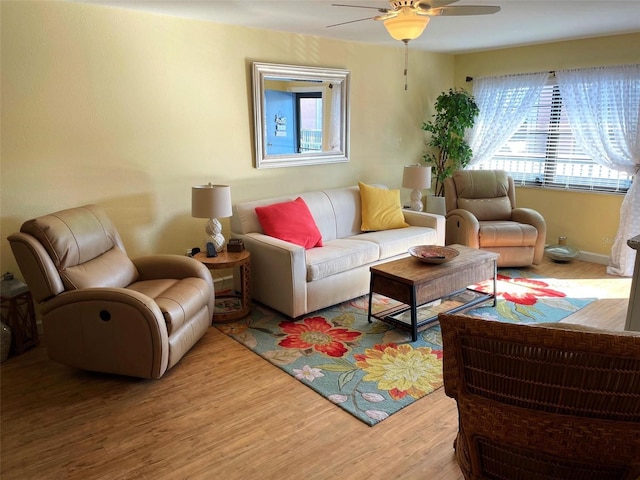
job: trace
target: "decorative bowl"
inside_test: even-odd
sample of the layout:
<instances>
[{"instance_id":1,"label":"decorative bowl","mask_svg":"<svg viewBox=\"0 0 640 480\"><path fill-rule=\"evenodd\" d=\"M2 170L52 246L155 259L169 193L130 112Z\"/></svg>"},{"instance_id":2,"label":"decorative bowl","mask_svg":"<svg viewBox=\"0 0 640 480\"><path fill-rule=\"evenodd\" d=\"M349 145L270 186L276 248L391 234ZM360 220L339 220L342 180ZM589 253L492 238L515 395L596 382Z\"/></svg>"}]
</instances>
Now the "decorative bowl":
<instances>
[{"instance_id":1,"label":"decorative bowl","mask_svg":"<svg viewBox=\"0 0 640 480\"><path fill-rule=\"evenodd\" d=\"M458 256L459 252L453 248L433 245L421 245L408 248L408 251L411 255L423 263L434 264L439 264L444 263Z\"/></svg>"},{"instance_id":2,"label":"decorative bowl","mask_svg":"<svg viewBox=\"0 0 640 480\"><path fill-rule=\"evenodd\" d=\"M569 262L577 257L581 252L572 246L556 244L545 247L545 251L548 256L555 262L560 263L565 263Z\"/></svg>"}]
</instances>

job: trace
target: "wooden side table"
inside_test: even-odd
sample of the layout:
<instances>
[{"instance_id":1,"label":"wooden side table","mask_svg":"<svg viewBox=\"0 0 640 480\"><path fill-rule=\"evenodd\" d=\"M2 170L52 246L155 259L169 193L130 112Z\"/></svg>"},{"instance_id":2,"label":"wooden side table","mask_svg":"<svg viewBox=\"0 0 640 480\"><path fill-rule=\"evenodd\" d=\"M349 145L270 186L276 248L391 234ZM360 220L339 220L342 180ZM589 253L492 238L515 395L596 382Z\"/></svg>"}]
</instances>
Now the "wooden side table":
<instances>
[{"instance_id":1,"label":"wooden side table","mask_svg":"<svg viewBox=\"0 0 640 480\"><path fill-rule=\"evenodd\" d=\"M212 323L221 323L234 321L248 315L251 309L250 284L250 252L246 250L239 252L229 252L225 250L221 252L215 257L207 257L205 252L200 252L193 257L207 266L210 270L229 269L234 269L239 266L240 274L240 286L241 290L238 294L236 293L216 295L216 302L220 299L239 299L240 303L239 308L228 310L226 309L218 313L214 311Z\"/></svg>"}]
</instances>

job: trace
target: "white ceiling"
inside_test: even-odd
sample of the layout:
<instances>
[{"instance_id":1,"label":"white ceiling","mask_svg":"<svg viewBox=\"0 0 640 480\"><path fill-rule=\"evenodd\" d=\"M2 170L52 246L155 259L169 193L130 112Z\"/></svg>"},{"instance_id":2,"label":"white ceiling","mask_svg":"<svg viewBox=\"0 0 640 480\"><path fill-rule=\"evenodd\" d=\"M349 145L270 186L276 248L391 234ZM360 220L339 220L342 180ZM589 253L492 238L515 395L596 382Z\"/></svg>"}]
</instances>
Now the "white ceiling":
<instances>
[{"instance_id":1,"label":"white ceiling","mask_svg":"<svg viewBox=\"0 0 640 480\"><path fill-rule=\"evenodd\" d=\"M608 35L640 32L640 0L461 0L455 5L498 5L502 10L494 15L476 16L434 17L420 38L409 43L411 48L435 52L457 53ZM386 32L381 22L367 20L331 28L325 26L370 17L377 14L377 10L332 6L332 3L359 5L383 8L390 6L387 0L72 0L83 2L227 24L298 33L375 44L398 45Z\"/></svg>"}]
</instances>

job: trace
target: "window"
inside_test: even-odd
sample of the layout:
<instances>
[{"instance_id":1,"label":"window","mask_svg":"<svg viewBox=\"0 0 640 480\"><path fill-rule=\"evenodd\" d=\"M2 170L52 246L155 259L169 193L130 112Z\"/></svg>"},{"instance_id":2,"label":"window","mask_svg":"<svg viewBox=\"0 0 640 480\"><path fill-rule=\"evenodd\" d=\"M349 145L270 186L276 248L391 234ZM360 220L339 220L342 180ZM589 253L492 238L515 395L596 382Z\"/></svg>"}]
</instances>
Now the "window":
<instances>
[{"instance_id":1,"label":"window","mask_svg":"<svg viewBox=\"0 0 640 480\"><path fill-rule=\"evenodd\" d=\"M506 170L518 185L536 185L542 187L625 193L630 186L632 177L624 173L609 169L598 164L583 151L573 135L563 106L559 88L554 78L550 78L549 82L543 88L538 100L530 110L525 120L514 134L492 159L470 167L472 169L499 169Z\"/></svg>"},{"instance_id":2,"label":"window","mask_svg":"<svg viewBox=\"0 0 640 480\"><path fill-rule=\"evenodd\" d=\"M322 151L322 92L296 93L296 115L299 120L298 143L300 152L318 151Z\"/></svg>"}]
</instances>

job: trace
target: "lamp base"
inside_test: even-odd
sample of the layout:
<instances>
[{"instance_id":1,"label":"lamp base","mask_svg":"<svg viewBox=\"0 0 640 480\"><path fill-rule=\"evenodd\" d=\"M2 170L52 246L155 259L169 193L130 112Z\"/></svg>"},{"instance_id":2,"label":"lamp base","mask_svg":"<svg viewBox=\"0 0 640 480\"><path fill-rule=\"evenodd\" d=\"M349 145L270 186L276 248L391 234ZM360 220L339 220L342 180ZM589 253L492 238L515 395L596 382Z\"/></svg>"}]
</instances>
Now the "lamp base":
<instances>
[{"instance_id":1,"label":"lamp base","mask_svg":"<svg viewBox=\"0 0 640 480\"><path fill-rule=\"evenodd\" d=\"M410 197L411 200L410 205L410 209L414 211L422 211L423 209L422 198L422 194L420 190L414 189L411 194Z\"/></svg>"},{"instance_id":2,"label":"lamp base","mask_svg":"<svg viewBox=\"0 0 640 480\"><path fill-rule=\"evenodd\" d=\"M207 223L205 230L207 234L205 238L205 247L208 242L212 242L217 252L223 251L225 243L225 239L222 233L222 228L221 224L219 220L214 218L215 219L210 219Z\"/></svg>"}]
</instances>

